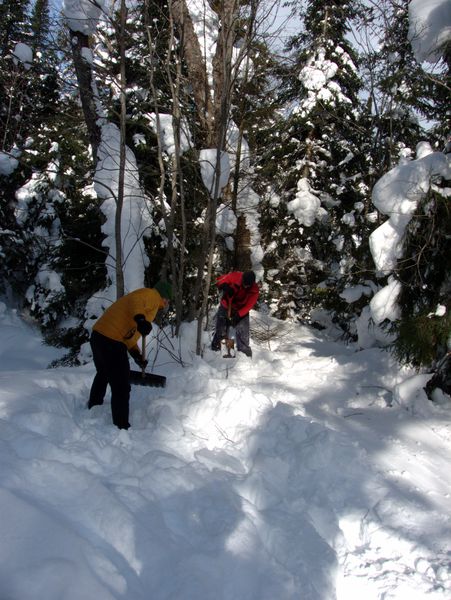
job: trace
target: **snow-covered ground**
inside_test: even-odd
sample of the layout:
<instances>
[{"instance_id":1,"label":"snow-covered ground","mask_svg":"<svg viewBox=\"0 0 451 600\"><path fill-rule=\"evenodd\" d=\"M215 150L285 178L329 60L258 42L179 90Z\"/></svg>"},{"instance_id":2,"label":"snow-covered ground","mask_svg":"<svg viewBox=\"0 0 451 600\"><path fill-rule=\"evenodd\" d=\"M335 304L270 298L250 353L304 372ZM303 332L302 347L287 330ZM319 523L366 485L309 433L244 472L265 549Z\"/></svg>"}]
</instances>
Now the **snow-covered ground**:
<instances>
[{"instance_id":1,"label":"snow-covered ground","mask_svg":"<svg viewBox=\"0 0 451 600\"><path fill-rule=\"evenodd\" d=\"M426 378L398 368L388 354L376 348L358 351L309 328L278 323L254 314L253 325L261 334L253 341L254 359L225 360L207 350L203 359L193 356L195 327L185 326L181 346L185 367L158 354L155 371L168 377L167 388L132 387L130 431L120 431L112 426L109 402L90 411L85 408L93 372L92 364L77 368L46 369L47 364L62 352L42 345L35 331L0 304L0 600L296 600L451 599L451 402L432 406L421 389ZM264 329L277 336L268 342L260 339Z\"/></svg>"}]
</instances>

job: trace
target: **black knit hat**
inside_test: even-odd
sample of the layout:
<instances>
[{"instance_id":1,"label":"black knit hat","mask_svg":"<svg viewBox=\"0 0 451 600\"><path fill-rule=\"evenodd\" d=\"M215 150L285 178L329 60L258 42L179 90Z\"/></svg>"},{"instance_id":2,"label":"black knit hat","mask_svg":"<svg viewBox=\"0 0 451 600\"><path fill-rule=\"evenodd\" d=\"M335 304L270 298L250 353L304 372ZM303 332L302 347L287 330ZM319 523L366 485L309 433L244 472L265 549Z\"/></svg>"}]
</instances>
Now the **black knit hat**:
<instances>
[{"instance_id":1,"label":"black knit hat","mask_svg":"<svg viewBox=\"0 0 451 600\"><path fill-rule=\"evenodd\" d=\"M169 300L172 299L172 288L171 284L166 281L162 280L159 280L156 285L155 283L154 289L156 289L159 293L162 298L165 298Z\"/></svg>"},{"instance_id":2,"label":"black knit hat","mask_svg":"<svg viewBox=\"0 0 451 600\"><path fill-rule=\"evenodd\" d=\"M255 273L252 271L244 271L243 274L242 279L242 283L244 287L248 287L252 286L255 282L256 278Z\"/></svg>"}]
</instances>

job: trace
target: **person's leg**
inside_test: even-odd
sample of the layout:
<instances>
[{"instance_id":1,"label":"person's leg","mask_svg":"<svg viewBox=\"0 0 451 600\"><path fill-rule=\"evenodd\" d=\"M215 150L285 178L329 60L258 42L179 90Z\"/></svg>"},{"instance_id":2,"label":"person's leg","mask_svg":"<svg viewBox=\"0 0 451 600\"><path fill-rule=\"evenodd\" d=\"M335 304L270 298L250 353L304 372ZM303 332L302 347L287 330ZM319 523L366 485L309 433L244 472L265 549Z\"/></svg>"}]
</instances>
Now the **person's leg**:
<instances>
[{"instance_id":1,"label":"person's leg","mask_svg":"<svg viewBox=\"0 0 451 600\"><path fill-rule=\"evenodd\" d=\"M242 317L236 326L235 330L237 346L237 350L245 354L250 357L252 357L252 351L249 344L249 339L250 327L249 314Z\"/></svg>"},{"instance_id":2,"label":"person's leg","mask_svg":"<svg viewBox=\"0 0 451 600\"><path fill-rule=\"evenodd\" d=\"M111 406L113 423L120 429L128 429L130 426L129 420L130 374L130 369L126 345L119 342L115 342L116 346L112 350L110 357L108 379L111 389Z\"/></svg>"},{"instance_id":3,"label":"person's leg","mask_svg":"<svg viewBox=\"0 0 451 600\"><path fill-rule=\"evenodd\" d=\"M213 337L211 346L212 350L216 351L220 351L221 340L225 337L227 328L227 310L221 305L220 305L217 312L216 321L215 333Z\"/></svg>"},{"instance_id":4,"label":"person's leg","mask_svg":"<svg viewBox=\"0 0 451 600\"><path fill-rule=\"evenodd\" d=\"M120 428L129 429L129 402L130 390L129 375L130 369L127 351L125 344L108 338L94 331L91 337L91 346L93 350L93 357L97 372L92 385L89 403L89 408L95 405L102 404L108 383L111 389L111 406L113 423Z\"/></svg>"},{"instance_id":5,"label":"person's leg","mask_svg":"<svg viewBox=\"0 0 451 600\"><path fill-rule=\"evenodd\" d=\"M108 383L107 372L104 355L102 348L102 337L94 331L91 336L90 343L92 349L94 364L96 369L96 373L91 387L88 405L89 409L97 405L102 405L104 400Z\"/></svg>"}]
</instances>

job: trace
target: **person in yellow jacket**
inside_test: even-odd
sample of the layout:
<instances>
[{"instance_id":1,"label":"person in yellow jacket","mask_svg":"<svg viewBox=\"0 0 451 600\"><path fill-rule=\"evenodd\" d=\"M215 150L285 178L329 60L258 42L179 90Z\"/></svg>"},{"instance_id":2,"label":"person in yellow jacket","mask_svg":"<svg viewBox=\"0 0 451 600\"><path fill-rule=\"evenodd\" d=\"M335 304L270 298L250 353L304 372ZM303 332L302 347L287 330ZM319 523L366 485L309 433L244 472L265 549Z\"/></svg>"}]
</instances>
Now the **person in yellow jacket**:
<instances>
[{"instance_id":1,"label":"person in yellow jacket","mask_svg":"<svg viewBox=\"0 0 451 600\"><path fill-rule=\"evenodd\" d=\"M142 355L137 343L141 337L149 334L152 329L151 322L155 319L157 312L167 306L172 295L171 285L164 281L160 281L152 288L142 288L134 291L120 298L109 307L94 325L90 340L96 373L91 387L88 408L103 404L108 383L111 389L111 406L113 423L120 429L126 429L130 428L129 417L129 407L130 385L129 381L130 367L127 352L131 355L138 366L142 368L148 364Z\"/></svg>"}]
</instances>

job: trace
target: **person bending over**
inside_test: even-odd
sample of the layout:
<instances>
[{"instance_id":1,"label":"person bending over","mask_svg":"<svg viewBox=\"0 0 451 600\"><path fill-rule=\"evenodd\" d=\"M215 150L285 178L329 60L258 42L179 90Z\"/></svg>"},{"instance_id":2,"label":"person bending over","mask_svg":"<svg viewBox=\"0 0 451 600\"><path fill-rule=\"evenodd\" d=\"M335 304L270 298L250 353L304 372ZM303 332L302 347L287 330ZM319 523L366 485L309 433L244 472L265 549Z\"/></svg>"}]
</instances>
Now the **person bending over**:
<instances>
[{"instance_id":1,"label":"person bending over","mask_svg":"<svg viewBox=\"0 0 451 600\"><path fill-rule=\"evenodd\" d=\"M237 347L238 351L242 352L252 358L252 351L249 344L249 312L255 305L258 299L259 293L259 288L255 281L256 277L254 271L246 271L244 272L236 271L224 275L218 278L216 285L222 292L222 296L218 310L216 320L215 334L212 340L212 350L216 351L220 351L221 340L225 337L228 325L235 327Z\"/></svg>"},{"instance_id":2,"label":"person bending over","mask_svg":"<svg viewBox=\"0 0 451 600\"><path fill-rule=\"evenodd\" d=\"M155 318L158 311L167 307L172 295L171 285L164 281L160 281L152 288L142 288L134 291L120 298L112 304L94 324L90 340L96 373L91 387L88 408L103 404L108 383L111 389L111 407L113 424L120 429L126 429L130 427L129 419L130 375L128 352L139 367L145 368L147 362L138 347L137 343L142 336L147 336L152 329L151 323Z\"/></svg>"}]
</instances>

